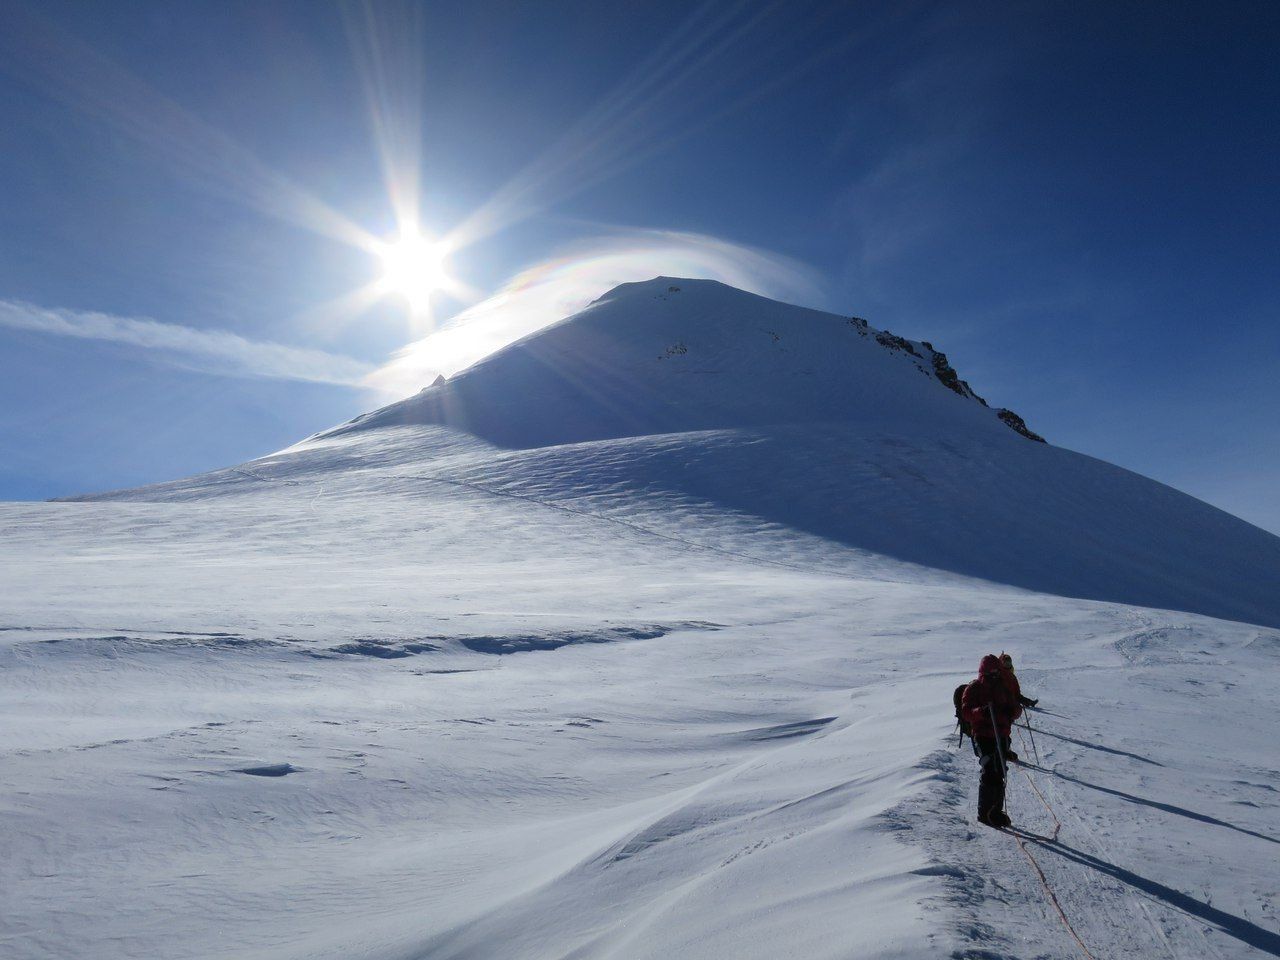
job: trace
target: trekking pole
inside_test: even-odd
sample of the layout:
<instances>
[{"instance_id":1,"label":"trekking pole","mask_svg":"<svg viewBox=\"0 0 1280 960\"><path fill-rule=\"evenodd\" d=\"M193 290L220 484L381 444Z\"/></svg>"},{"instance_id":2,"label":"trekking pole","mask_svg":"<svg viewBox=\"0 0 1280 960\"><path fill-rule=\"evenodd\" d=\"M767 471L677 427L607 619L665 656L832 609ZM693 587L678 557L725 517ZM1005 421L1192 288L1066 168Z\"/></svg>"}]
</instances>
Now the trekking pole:
<instances>
[{"instance_id":1,"label":"trekking pole","mask_svg":"<svg viewBox=\"0 0 1280 960\"><path fill-rule=\"evenodd\" d=\"M1037 766L1042 766L1035 743L1033 729L1030 723L1030 719L1024 715L1026 728L1029 736L1030 742Z\"/></svg>"},{"instance_id":2,"label":"trekking pole","mask_svg":"<svg viewBox=\"0 0 1280 960\"><path fill-rule=\"evenodd\" d=\"M1007 765L1005 761L1004 754L998 727L996 722L993 705L988 702L987 707L992 725L993 736L996 744L998 757L1001 765L1002 780L1007 788ZM1002 811L1007 816L1005 797L1006 790L1002 790Z\"/></svg>"}]
</instances>

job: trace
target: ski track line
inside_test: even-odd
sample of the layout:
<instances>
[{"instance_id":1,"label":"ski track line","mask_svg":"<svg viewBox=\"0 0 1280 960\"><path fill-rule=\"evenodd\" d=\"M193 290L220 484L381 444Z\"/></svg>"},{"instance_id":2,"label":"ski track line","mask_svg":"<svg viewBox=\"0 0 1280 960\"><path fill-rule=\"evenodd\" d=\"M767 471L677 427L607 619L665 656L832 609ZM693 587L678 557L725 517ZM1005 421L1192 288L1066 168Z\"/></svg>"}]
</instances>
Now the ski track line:
<instances>
[{"instance_id":1,"label":"ski track line","mask_svg":"<svg viewBox=\"0 0 1280 960\"><path fill-rule=\"evenodd\" d=\"M1051 904L1069 933L1079 947L1085 957L1089 960L1097 960L1085 944L1067 917L1044 873L1039 864L1027 848L1020 834L1014 833L1013 835L1018 846L1030 863L1036 874Z\"/></svg>"},{"instance_id":2,"label":"ski track line","mask_svg":"<svg viewBox=\"0 0 1280 960\"><path fill-rule=\"evenodd\" d=\"M325 490L325 482L320 482L317 486L317 492L310 502L310 509L313 516L319 516L317 505Z\"/></svg>"},{"instance_id":3,"label":"ski track line","mask_svg":"<svg viewBox=\"0 0 1280 960\"><path fill-rule=\"evenodd\" d=\"M1097 960L1074 927L1065 912L1040 865L1027 847L1022 837L1016 832L1012 834L1018 846L1031 865L1056 913L1072 938L1088 960ZM1052 808L1029 775L1024 767L1023 773L1053 820L1054 826L1052 841L1056 841L1061 828L1061 822ZM1026 749L1025 739L1020 732L1020 744Z\"/></svg>"},{"instance_id":4,"label":"ski track line","mask_svg":"<svg viewBox=\"0 0 1280 960\"><path fill-rule=\"evenodd\" d=\"M1151 915L1144 910L1142 916L1152 928L1155 939L1162 943L1174 960L1178 960L1180 955L1171 945L1161 929L1152 920ZM1028 780L1056 823L1061 824L1055 813L1028 773L1026 774ZM1057 842L1057 829L1054 837L1045 842L1045 846L1051 848L1053 844ZM1123 894L1126 903L1133 904L1133 897L1126 890ZM1101 905L1102 900L1095 901L1095 906ZM1030 851L1026 850L1027 855L1031 857ZM1023 847L1023 843L1019 839L1019 845Z\"/></svg>"},{"instance_id":5,"label":"ski track line","mask_svg":"<svg viewBox=\"0 0 1280 960\"><path fill-rule=\"evenodd\" d=\"M1162 923L1153 913L1153 909L1148 898L1131 889L1126 889L1127 901L1137 906L1160 942L1166 946L1170 956L1175 960L1187 954L1172 943ZM1180 925L1183 932L1192 935L1198 944L1198 955L1202 957L1214 957L1221 958L1222 954L1219 948L1211 942L1200 924L1184 922ZM1089 841L1089 831L1079 819L1073 816L1081 830L1083 846L1093 846ZM1061 784L1055 779L1055 783L1046 787L1052 793L1056 793L1055 787ZM1149 624L1149 618L1142 618L1143 622ZM1095 846L1093 853L1096 857L1098 851Z\"/></svg>"},{"instance_id":6,"label":"ski track line","mask_svg":"<svg viewBox=\"0 0 1280 960\"><path fill-rule=\"evenodd\" d=\"M1154 916L1144 897L1129 888L1124 888L1125 901L1136 906L1153 931L1155 938L1165 945L1170 957L1177 960L1188 955L1188 950L1182 950L1174 946L1158 919ZM1180 926L1184 934L1193 936L1198 945L1194 955L1202 957L1221 957L1221 952L1211 943L1197 923L1184 923ZM1080 829L1082 847L1093 847L1088 839L1090 830L1077 818L1068 812L1069 817ZM1097 856L1096 847L1092 855Z\"/></svg>"},{"instance_id":7,"label":"ski track line","mask_svg":"<svg viewBox=\"0 0 1280 960\"><path fill-rule=\"evenodd\" d=\"M1165 948L1169 956L1177 960L1182 955L1173 946L1163 928L1151 913L1143 898L1135 897L1131 891L1125 891L1125 898L1128 903L1136 905L1152 930L1156 938ZM1023 766L1022 771L1032 789L1048 812L1054 823L1054 831L1047 844L1057 843L1062 824L1054 809L1027 769ZM1206 938L1200 933L1199 938L1204 948L1202 955L1211 954L1217 956L1217 950L1212 950ZM1034 858L1021 839L1015 836L1019 845L1034 863ZM1019 736L1021 745L1026 746L1026 735L1020 731ZM1087 836L1087 830L1082 830L1082 835ZM1082 841L1087 845L1087 840Z\"/></svg>"}]
</instances>

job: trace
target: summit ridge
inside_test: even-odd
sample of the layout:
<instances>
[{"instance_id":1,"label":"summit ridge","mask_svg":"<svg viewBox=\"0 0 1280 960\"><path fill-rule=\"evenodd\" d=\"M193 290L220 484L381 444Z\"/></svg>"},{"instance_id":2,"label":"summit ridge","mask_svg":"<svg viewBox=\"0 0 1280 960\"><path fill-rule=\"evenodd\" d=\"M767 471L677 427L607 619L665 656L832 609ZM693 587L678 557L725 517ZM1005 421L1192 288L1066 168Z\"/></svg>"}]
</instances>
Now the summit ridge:
<instances>
[{"instance_id":1,"label":"summit ridge","mask_svg":"<svg viewBox=\"0 0 1280 960\"><path fill-rule=\"evenodd\" d=\"M475 434L504 447L525 448L588 440L717 429L842 422L874 427L950 425L958 429L1012 429L1025 438L1042 442L1012 410L992 410L934 346L871 327L867 321L783 303L709 280L662 277L619 285L580 312L509 345L445 381L438 380L413 397L372 412L321 435L335 435L395 424L438 424Z\"/></svg>"}]
</instances>

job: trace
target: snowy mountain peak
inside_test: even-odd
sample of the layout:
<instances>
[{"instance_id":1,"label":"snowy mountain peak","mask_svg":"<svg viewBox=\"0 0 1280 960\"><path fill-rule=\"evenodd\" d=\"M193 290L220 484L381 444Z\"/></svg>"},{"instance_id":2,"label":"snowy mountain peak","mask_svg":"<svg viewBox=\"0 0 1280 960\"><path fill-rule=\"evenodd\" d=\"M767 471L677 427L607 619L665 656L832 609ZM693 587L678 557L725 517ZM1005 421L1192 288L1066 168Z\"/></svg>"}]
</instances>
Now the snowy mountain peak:
<instances>
[{"instance_id":1,"label":"snowy mountain peak","mask_svg":"<svg viewBox=\"0 0 1280 960\"><path fill-rule=\"evenodd\" d=\"M335 434L395 424L435 424L456 428L503 446L525 448L588 440L715 429L841 422L891 429L911 424L999 431L1011 428L1028 439L1043 441L1012 411L993 411L931 343L911 340L873 327L860 317L844 317L778 302L710 280L659 277L616 287L581 312L505 348L445 382L439 380L417 396L358 418L329 433Z\"/></svg>"},{"instance_id":2,"label":"snowy mountain peak","mask_svg":"<svg viewBox=\"0 0 1280 960\"><path fill-rule=\"evenodd\" d=\"M873 328L866 321L788 305L710 281L662 277L618 287L583 310L406 399L252 463L169 484L108 495L131 500L240 499L310 491L317 498L413 494L384 518L388 537L405 537L428 505L460 493L501 501L517 511L572 516L706 549L764 558L813 556L848 566L856 575L968 577L1044 593L1186 611L1280 627L1280 539L1146 477L1039 441L1015 412L989 408L932 345Z\"/></svg>"}]
</instances>

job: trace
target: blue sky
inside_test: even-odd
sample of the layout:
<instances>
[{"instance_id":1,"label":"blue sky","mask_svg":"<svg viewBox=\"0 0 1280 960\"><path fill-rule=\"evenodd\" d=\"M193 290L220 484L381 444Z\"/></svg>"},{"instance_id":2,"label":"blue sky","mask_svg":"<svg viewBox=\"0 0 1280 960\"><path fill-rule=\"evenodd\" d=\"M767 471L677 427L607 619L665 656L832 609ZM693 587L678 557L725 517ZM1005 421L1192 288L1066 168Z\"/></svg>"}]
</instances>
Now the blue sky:
<instances>
[{"instance_id":1,"label":"blue sky","mask_svg":"<svg viewBox=\"0 0 1280 960\"><path fill-rule=\"evenodd\" d=\"M619 271L764 276L761 289L936 343L991 402L1012 407L1052 441L1161 479L1273 531L1280 531L1280 269L1280 143L1280 13L1273 4L511 3L337 5L314 2L0 2L0 499L41 498L172 478L265 454L382 402L366 385L398 350L530 268L588 287ZM448 260L459 287L414 318L398 297L351 299L379 275L379 259L347 234L383 238L395 234L408 204L429 234L464 239Z\"/></svg>"}]
</instances>

